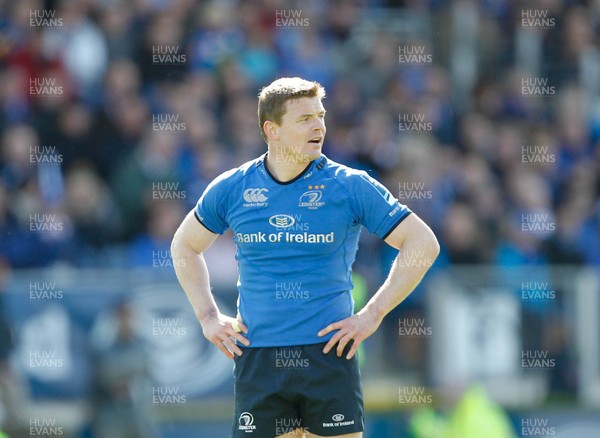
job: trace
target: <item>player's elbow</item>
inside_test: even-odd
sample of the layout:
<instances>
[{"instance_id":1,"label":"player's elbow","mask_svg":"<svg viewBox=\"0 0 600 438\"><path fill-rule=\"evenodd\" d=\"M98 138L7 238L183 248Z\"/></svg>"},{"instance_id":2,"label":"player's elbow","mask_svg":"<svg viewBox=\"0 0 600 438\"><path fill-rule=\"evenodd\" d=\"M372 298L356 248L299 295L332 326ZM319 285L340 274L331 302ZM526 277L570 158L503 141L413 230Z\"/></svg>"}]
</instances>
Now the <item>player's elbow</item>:
<instances>
[{"instance_id":1,"label":"player's elbow","mask_svg":"<svg viewBox=\"0 0 600 438\"><path fill-rule=\"evenodd\" d=\"M435 235L431 229L427 226L425 226L424 232L420 234L421 247L427 255L427 258L433 263L438 256L440 252L440 245Z\"/></svg>"},{"instance_id":2,"label":"player's elbow","mask_svg":"<svg viewBox=\"0 0 600 438\"><path fill-rule=\"evenodd\" d=\"M435 235L434 235L432 231L431 234L428 240L427 246L432 260L435 260L438 256L440 252L440 245Z\"/></svg>"},{"instance_id":3,"label":"player's elbow","mask_svg":"<svg viewBox=\"0 0 600 438\"><path fill-rule=\"evenodd\" d=\"M175 258L185 259L200 255L205 251L210 244L197 241L193 235L193 231L188 228L187 229L184 223L175 233L171 241L170 249L171 251L171 256Z\"/></svg>"},{"instance_id":4,"label":"player's elbow","mask_svg":"<svg viewBox=\"0 0 600 438\"><path fill-rule=\"evenodd\" d=\"M177 254L180 254L182 249L185 245L183 236L180 227L174 234L173 238L172 238L170 247L171 255L174 256Z\"/></svg>"},{"instance_id":5,"label":"player's elbow","mask_svg":"<svg viewBox=\"0 0 600 438\"><path fill-rule=\"evenodd\" d=\"M170 248L171 255L176 254L178 253L178 249L180 244L179 240L180 240L178 235L177 231L176 231L171 241Z\"/></svg>"},{"instance_id":6,"label":"player's elbow","mask_svg":"<svg viewBox=\"0 0 600 438\"><path fill-rule=\"evenodd\" d=\"M173 262L173 266L176 272L180 271L182 267L184 267L188 265L193 254L191 251L191 249L186 241L184 233L179 230L175 232L175 233L172 239L170 247L170 254Z\"/></svg>"}]
</instances>

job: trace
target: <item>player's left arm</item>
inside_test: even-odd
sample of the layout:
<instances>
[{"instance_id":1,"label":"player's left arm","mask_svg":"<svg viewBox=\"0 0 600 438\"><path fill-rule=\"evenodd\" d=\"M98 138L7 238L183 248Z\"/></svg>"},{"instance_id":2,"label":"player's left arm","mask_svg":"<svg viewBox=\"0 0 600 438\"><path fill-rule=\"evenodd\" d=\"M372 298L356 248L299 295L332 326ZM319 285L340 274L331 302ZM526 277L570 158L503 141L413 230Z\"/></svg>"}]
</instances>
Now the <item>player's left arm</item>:
<instances>
[{"instance_id":1,"label":"player's left arm","mask_svg":"<svg viewBox=\"0 0 600 438\"><path fill-rule=\"evenodd\" d=\"M390 273L383 284L361 311L346 319L330 324L319 332L318 336L324 336L333 331L337 331L326 345L323 351L326 355L337 344L336 352L339 358L349 341L353 341L352 346L347 355L347 359L351 359L359 347L360 343L376 331L385 316L405 299L417 286L439 253L439 244L432 231L416 214L411 213L385 238L385 242L400 251L393 264Z\"/></svg>"}]
</instances>

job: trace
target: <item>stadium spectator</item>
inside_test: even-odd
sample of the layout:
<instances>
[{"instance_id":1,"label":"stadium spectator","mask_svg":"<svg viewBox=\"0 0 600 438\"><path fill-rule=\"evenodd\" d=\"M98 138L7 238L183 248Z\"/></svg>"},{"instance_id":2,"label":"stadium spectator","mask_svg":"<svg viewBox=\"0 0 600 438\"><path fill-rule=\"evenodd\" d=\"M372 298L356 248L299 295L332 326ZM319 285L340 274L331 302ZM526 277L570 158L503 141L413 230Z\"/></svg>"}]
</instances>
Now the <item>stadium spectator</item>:
<instances>
[{"instance_id":1,"label":"stadium spectator","mask_svg":"<svg viewBox=\"0 0 600 438\"><path fill-rule=\"evenodd\" d=\"M120 302L115 309L116 327L113 337L101 345L96 345L95 358L96 369L95 373L94 428L95 436L99 438L150 438L156 436L152 422L153 418L148 405L151 398L151 386L148 375L146 354L144 345L135 332L133 326L134 315L126 302Z\"/></svg>"},{"instance_id":2,"label":"stadium spectator","mask_svg":"<svg viewBox=\"0 0 600 438\"><path fill-rule=\"evenodd\" d=\"M149 266L168 249L165 242L176 217L191 206L214 177L260 154L264 147L253 113L258 85L287 74L320 81L327 87L328 133L323 152L333 160L367 171L434 228L443 250L431 272L465 264L491 264L499 285L519 297L524 275L539 269L541 283L554 277L553 264L600 267L600 118L597 110L600 93L600 41L597 36L600 2L531 0L526 7L547 12L549 26L524 26L521 1L372 0L308 2L274 0L222 1L162 0L158 1L90 0L86 1L0 0L0 255L11 268ZM556 310L567 311L563 298L574 290L556 287L556 302L523 301L524 346L550 349L557 357L558 368L551 377L554 390L573 388L573 343L565 342L564 326L545 336L543 331L555 324ZM427 370L425 344L396 337L397 317L425 317L426 294L419 291L408 298L405 309L391 315L384 342L399 348L385 353L388 370ZM396 253L363 232L355 268L365 278L370 292L385 278ZM153 200L153 185L173 184L187 197L174 202ZM276 20L276 12L294 7L309 25L286 27ZM431 62L415 63L399 62L399 47L431 54ZM523 92L524 77L546 81L548 95L535 97ZM234 274L217 266L232 245L214 246L214 270L224 282ZM153 130L157 116L177 117L178 130ZM33 11L54 13L54 26L31 25ZM398 125L407 118L421 121L420 130ZM35 161L48 153L59 161L49 166ZM181 56L174 62L152 56L171 52ZM53 84L48 93L39 95L42 84Z\"/></svg>"}]
</instances>

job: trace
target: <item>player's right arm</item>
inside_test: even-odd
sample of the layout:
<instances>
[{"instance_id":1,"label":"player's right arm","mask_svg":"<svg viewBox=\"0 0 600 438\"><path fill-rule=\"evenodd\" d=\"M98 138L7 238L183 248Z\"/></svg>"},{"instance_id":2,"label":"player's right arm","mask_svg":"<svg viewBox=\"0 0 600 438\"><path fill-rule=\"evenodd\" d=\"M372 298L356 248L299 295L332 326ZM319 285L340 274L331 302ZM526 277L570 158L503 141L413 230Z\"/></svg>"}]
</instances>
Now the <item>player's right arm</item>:
<instances>
[{"instance_id":1,"label":"player's right arm","mask_svg":"<svg viewBox=\"0 0 600 438\"><path fill-rule=\"evenodd\" d=\"M202 327L204 336L215 345L228 357L232 359L234 356L232 352L241 356L243 351L233 342L232 337L247 346L249 342L242 334L247 332L247 328L242 322L220 312L210 289L209 274L203 254L219 236L202 225L191 211L185 218L175 234L171 246L171 252L177 277L189 300ZM242 332L236 332L232 326L232 322L237 322Z\"/></svg>"}]
</instances>

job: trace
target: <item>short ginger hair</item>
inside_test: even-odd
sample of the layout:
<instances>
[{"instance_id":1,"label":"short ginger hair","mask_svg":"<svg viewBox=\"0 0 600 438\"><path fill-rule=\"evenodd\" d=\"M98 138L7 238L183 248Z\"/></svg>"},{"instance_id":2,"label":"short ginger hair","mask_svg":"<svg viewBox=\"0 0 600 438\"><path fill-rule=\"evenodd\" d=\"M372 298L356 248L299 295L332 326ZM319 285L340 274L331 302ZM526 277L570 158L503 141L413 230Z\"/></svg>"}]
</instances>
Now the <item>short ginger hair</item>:
<instances>
[{"instance_id":1,"label":"short ginger hair","mask_svg":"<svg viewBox=\"0 0 600 438\"><path fill-rule=\"evenodd\" d=\"M285 113L287 101L307 97L317 97L322 100L326 95L325 90L322 85L315 81L310 81L297 77L290 78L284 77L276 80L261 89L258 98L258 119L261 133L265 139L267 138L263 128L264 122L269 120L279 125Z\"/></svg>"}]
</instances>

